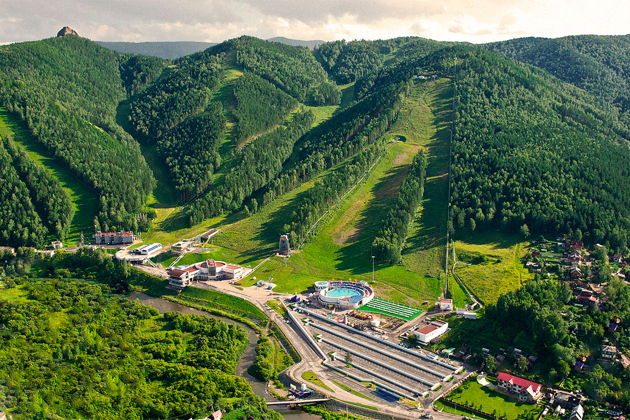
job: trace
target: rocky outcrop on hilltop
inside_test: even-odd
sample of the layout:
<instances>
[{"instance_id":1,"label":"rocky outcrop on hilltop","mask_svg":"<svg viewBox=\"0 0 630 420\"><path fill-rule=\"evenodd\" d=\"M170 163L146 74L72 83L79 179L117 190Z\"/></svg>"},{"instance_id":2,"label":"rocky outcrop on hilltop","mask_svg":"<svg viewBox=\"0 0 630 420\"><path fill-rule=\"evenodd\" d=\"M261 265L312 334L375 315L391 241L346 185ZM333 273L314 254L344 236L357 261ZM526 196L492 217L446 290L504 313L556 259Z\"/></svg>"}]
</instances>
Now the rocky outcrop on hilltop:
<instances>
[{"instance_id":1,"label":"rocky outcrop on hilltop","mask_svg":"<svg viewBox=\"0 0 630 420\"><path fill-rule=\"evenodd\" d=\"M57 33L57 37L67 36L68 35L72 35L79 36L79 34L73 29L68 26L65 26Z\"/></svg>"}]
</instances>

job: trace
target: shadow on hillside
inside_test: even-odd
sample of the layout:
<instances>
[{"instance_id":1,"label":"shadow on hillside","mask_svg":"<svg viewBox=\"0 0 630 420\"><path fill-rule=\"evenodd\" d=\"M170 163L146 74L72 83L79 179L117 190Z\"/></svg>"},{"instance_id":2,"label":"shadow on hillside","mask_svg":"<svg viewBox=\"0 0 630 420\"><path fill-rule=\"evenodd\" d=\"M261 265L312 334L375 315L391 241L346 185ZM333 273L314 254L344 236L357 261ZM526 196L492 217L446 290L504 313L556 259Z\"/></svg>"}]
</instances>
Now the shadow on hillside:
<instances>
[{"instance_id":1,"label":"shadow on hillside","mask_svg":"<svg viewBox=\"0 0 630 420\"><path fill-rule=\"evenodd\" d=\"M356 232L349 239L350 245L345 246L337 251L337 261L336 268L340 270L348 270L355 274L364 274L371 271L371 245L380 228L381 221L385 219L388 211L396 197L401 184L408 171L408 165L398 165L389 169L385 174L372 188L374 196L367 204L360 214Z\"/></svg>"}]
</instances>

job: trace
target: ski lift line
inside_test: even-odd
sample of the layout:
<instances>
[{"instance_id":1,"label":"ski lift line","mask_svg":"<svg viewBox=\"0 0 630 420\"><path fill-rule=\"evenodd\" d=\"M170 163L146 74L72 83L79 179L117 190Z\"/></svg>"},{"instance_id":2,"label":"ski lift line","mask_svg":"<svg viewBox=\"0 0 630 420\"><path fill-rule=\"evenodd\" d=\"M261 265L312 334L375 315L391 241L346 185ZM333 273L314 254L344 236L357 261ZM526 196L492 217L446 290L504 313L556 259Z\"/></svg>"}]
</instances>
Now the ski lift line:
<instances>
[{"instance_id":1,"label":"ski lift line","mask_svg":"<svg viewBox=\"0 0 630 420\"><path fill-rule=\"evenodd\" d=\"M448 375L444 375L420 364L416 364L409 360L398 356L394 354L385 351L377 347L367 347L366 345L355 339L337 332L329 330L315 323L311 322L310 324L316 328L334 335L340 338L351 342L359 346L368 348L369 350L377 352L405 364L417 369L422 370L430 374L438 377L443 380L448 377Z\"/></svg>"},{"instance_id":2,"label":"ski lift line","mask_svg":"<svg viewBox=\"0 0 630 420\"><path fill-rule=\"evenodd\" d=\"M394 367L387 364L374 359L368 357L355 350L350 349L340 344L327 339L328 338L322 338L322 342L323 342L368 361L383 368L397 373L408 378L421 383L430 387L436 385L424 379Z\"/></svg>"},{"instance_id":3,"label":"ski lift line","mask_svg":"<svg viewBox=\"0 0 630 420\"><path fill-rule=\"evenodd\" d=\"M324 214L316 221L314 223L308 230L304 235L305 239L310 233L317 225L332 209L340 204L342 200L364 180L374 167L380 160L385 153L379 155L373 164L367 169L359 180L345 192L342 196L337 199L337 204L332 204ZM302 240L299 245L300 249L304 244L304 240Z\"/></svg>"},{"instance_id":4,"label":"ski lift line","mask_svg":"<svg viewBox=\"0 0 630 420\"><path fill-rule=\"evenodd\" d=\"M370 339L407 353L409 354L440 365L451 370L456 370L460 367L456 367L444 362L432 358L411 350L404 347L398 346L390 342L373 336L364 332L342 324L333 321L317 313L304 308L298 308L303 312L330 324L337 325L348 330L364 336Z\"/></svg>"}]
</instances>

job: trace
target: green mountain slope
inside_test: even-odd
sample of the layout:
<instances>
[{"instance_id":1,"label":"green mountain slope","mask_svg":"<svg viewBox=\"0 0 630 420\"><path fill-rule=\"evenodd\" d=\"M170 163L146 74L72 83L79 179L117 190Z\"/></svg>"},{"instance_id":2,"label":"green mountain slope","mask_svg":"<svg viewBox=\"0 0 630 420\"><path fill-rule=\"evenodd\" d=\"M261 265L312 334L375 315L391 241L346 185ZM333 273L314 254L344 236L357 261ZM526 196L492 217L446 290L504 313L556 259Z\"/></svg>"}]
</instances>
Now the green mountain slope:
<instances>
[{"instance_id":1,"label":"green mountain slope","mask_svg":"<svg viewBox=\"0 0 630 420\"><path fill-rule=\"evenodd\" d=\"M148 219L137 216L154 182L136 142L117 125L114 120L118 102L126 97L126 91L121 74L127 58L107 50L88 40L74 36L0 46L0 104L23 120L35 138L54 156L70 168L74 174L97 191L99 198L99 211L92 223L104 229L128 228L136 230L139 223Z\"/></svg>"},{"instance_id":2,"label":"green mountain slope","mask_svg":"<svg viewBox=\"0 0 630 420\"><path fill-rule=\"evenodd\" d=\"M450 228L456 230L473 230L487 226L500 226L505 229L548 234L565 233L578 236L592 242L608 242L615 249L626 247L630 222L630 200L627 193L630 183L629 127L618 120L616 112L599 104L592 96L580 90L561 83L543 73L475 48L457 47L437 52L418 65L432 65L436 71L452 75L457 84L456 100L457 120L454 129Z\"/></svg>"},{"instance_id":3,"label":"green mountain slope","mask_svg":"<svg viewBox=\"0 0 630 420\"><path fill-rule=\"evenodd\" d=\"M606 36L585 35L565 37L555 39L537 38L523 38L488 44L484 45L487 49L543 69L564 81L585 89L604 101L615 105L625 116L626 123L630 123L630 35L620 36Z\"/></svg>"}]
</instances>

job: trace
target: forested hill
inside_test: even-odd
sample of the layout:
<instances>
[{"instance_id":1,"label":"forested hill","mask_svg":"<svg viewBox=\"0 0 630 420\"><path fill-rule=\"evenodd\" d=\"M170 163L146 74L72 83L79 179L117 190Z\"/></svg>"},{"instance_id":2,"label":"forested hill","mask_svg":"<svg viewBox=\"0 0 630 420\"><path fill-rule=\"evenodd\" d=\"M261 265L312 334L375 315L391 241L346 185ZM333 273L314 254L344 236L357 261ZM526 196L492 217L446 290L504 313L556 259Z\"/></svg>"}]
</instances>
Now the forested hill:
<instances>
[{"instance_id":1,"label":"forested hill","mask_svg":"<svg viewBox=\"0 0 630 420\"><path fill-rule=\"evenodd\" d=\"M209 217L244 210L248 214L334 167L334 176L317 185L286 226L299 241L307 237L312 223L335 195L380 157L386 139L381 138L397 117L400 107L413 84L432 77L449 77L456 90L456 117L452 147L450 231L458 232L497 227L522 232L565 233L620 249L627 244L630 225L628 119L618 112L627 105L627 37L571 37L559 40L523 39L485 46L516 58L537 57L539 66L579 87L564 82L544 71L475 46L456 45L413 37L374 41L338 41L321 44L314 50L243 36L171 62L154 57L122 55L76 35L0 47L0 105L23 120L37 141L71 173L92 188L100 206L93 222L97 229L148 229L152 213L146 206L155 182L139 145L174 190L188 223L194 226ZM52 236L63 238L73 210L54 176L39 169L8 139L0 144L0 159L13 167L1 169L12 188L2 191L4 197L19 196L18 204L0 201L2 244L41 244ZM552 52L560 48L578 60L555 63Z\"/></svg>"},{"instance_id":2,"label":"forested hill","mask_svg":"<svg viewBox=\"0 0 630 420\"><path fill-rule=\"evenodd\" d=\"M450 229L457 231L481 229L487 226L499 226L504 229L518 231L527 236L530 231L546 234L567 233L594 243L609 243L615 250L627 246L630 227L630 174L629 127L620 122L612 108L599 105L590 94L563 83L543 72L474 47L454 47L441 50L416 64L420 67L431 68L454 79L456 86L456 118L452 150L452 177Z\"/></svg>"},{"instance_id":3,"label":"forested hill","mask_svg":"<svg viewBox=\"0 0 630 420\"><path fill-rule=\"evenodd\" d=\"M522 38L488 44L484 48L541 68L561 79L584 89L608 103L615 105L624 115L626 123L630 123L630 35L620 36L606 36L585 35L581 36L572 36L554 39L540 38Z\"/></svg>"},{"instance_id":4,"label":"forested hill","mask_svg":"<svg viewBox=\"0 0 630 420\"><path fill-rule=\"evenodd\" d=\"M44 145L51 155L64 164L75 176L91 186L100 199L100 207L94 221L95 225L104 229L128 228L136 230L144 219L137 216L145 202L153 184L151 173L141 154L138 145L115 121L117 105L131 92L150 82L161 72L163 65L160 59L123 56L108 50L86 39L74 35L0 47L0 105L21 118L38 142ZM65 228L64 220L70 220L67 214L44 214L39 211L44 225L50 225L52 220L59 220L60 226L51 230L62 238ZM31 217L20 211L11 216L13 227L21 227L31 223ZM41 234L36 236L21 242L35 245L41 243ZM56 206L65 213L66 206Z\"/></svg>"}]
</instances>

